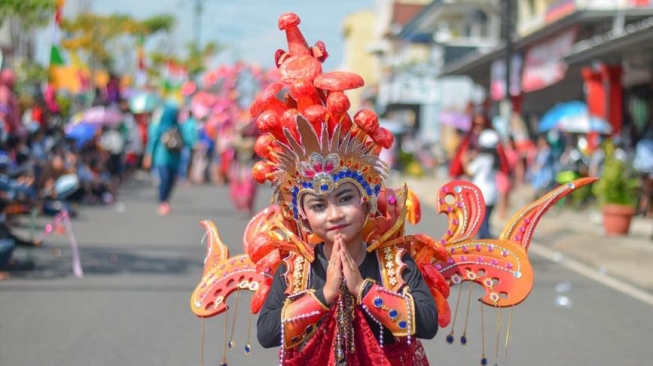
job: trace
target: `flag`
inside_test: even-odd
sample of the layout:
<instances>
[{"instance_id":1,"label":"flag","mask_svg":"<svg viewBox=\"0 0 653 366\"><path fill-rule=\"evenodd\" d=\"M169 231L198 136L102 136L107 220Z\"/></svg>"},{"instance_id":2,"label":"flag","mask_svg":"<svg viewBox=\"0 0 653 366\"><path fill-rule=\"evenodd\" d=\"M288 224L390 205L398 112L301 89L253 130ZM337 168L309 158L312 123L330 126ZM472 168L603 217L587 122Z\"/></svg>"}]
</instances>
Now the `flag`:
<instances>
[{"instance_id":1,"label":"flag","mask_svg":"<svg viewBox=\"0 0 653 366\"><path fill-rule=\"evenodd\" d=\"M188 79L188 73L186 67L177 63L173 61L169 61L166 66L164 71L163 90L163 94L167 97L174 100L180 101L184 100L181 91L182 84Z\"/></svg>"},{"instance_id":2,"label":"flag","mask_svg":"<svg viewBox=\"0 0 653 366\"><path fill-rule=\"evenodd\" d=\"M73 93L78 93L89 88L90 82L90 76L87 66L80 60L78 55L74 52L69 53L70 63L63 57L61 46L60 28L63 17L63 11L65 0L56 0L56 5L54 18L52 42L51 49L48 72L49 72L49 84L56 90L63 89Z\"/></svg>"},{"instance_id":3,"label":"flag","mask_svg":"<svg viewBox=\"0 0 653 366\"><path fill-rule=\"evenodd\" d=\"M145 36L141 35L138 40L137 49L137 68L135 74L135 82L137 87L143 87L147 82L147 65L146 63L144 46L145 40Z\"/></svg>"},{"instance_id":4,"label":"flag","mask_svg":"<svg viewBox=\"0 0 653 366\"><path fill-rule=\"evenodd\" d=\"M66 73L65 61L60 50L60 27L62 19L62 14L65 0L56 0L56 4L51 48L48 71L49 75L49 83L55 90L63 87L66 81L70 80L68 75Z\"/></svg>"},{"instance_id":5,"label":"flag","mask_svg":"<svg viewBox=\"0 0 653 366\"><path fill-rule=\"evenodd\" d=\"M144 46L144 37L142 34L139 38L137 50L137 56L138 70L141 71L145 71L146 67L145 57Z\"/></svg>"},{"instance_id":6,"label":"flag","mask_svg":"<svg viewBox=\"0 0 653 366\"><path fill-rule=\"evenodd\" d=\"M60 28L62 17L63 8L66 0L57 0L56 3L55 17L54 22L52 43L50 57L50 69L54 66L62 66L66 64L60 50Z\"/></svg>"}]
</instances>

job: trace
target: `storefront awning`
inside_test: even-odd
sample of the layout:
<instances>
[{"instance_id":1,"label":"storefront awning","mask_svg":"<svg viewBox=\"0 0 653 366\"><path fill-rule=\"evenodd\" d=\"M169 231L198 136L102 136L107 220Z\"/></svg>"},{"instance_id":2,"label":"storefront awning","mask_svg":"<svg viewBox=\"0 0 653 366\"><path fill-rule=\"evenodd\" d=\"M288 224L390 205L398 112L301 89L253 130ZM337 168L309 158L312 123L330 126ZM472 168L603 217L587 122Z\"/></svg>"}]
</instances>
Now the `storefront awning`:
<instances>
[{"instance_id":1,"label":"storefront awning","mask_svg":"<svg viewBox=\"0 0 653 366\"><path fill-rule=\"evenodd\" d=\"M518 40L513 46L516 53L536 43L554 35L579 23L591 23L604 22L613 19L615 15L614 10L581 10L573 13L550 24ZM487 53L474 53L450 64L445 66L439 76L462 75L470 76L478 85L489 86L490 78L490 68L493 61L505 56L505 45L501 46ZM645 18L653 14L653 9L630 9L625 12L625 16L630 19L637 18Z\"/></svg>"},{"instance_id":2,"label":"storefront awning","mask_svg":"<svg viewBox=\"0 0 653 366\"><path fill-rule=\"evenodd\" d=\"M612 62L618 63L622 61L624 57L634 53L639 54L647 52L653 52L653 16L642 21L627 25L621 33L611 31L588 39L577 43L571 53L564 57L565 61L570 64L588 64L595 61Z\"/></svg>"}]
</instances>

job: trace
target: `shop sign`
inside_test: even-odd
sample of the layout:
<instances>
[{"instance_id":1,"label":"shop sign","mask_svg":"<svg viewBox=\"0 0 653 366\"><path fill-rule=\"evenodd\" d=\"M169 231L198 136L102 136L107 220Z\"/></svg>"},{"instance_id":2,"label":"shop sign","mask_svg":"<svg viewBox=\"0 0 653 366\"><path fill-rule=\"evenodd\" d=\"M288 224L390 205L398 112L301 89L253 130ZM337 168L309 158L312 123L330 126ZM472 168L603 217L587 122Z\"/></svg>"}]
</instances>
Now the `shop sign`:
<instances>
[{"instance_id":1,"label":"shop sign","mask_svg":"<svg viewBox=\"0 0 653 366\"><path fill-rule=\"evenodd\" d=\"M565 78L566 73L568 66L562 58L572 52L577 33L577 28L572 28L546 40L534 45L527 50L524 61L524 68L522 76L522 92L530 92L542 89L554 84Z\"/></svg>"},{"instance_id":2,"label":"shop sign","mask_svg":"<svg viewBox=\"0 0 653 366\"><path fill-rule=\"evenodd\" d=\"M653 1L649 0L628 0L628 4L631 6L636 7L649 7L653 5Z\"/></svg>"},{"instance_id":3,"label":"shop sign","mask_svg":"<svg viewBox=\"0 0 653 366\"><path fill-rule=\"evenodd\" d=\"M545 21L547 24L553 22L566 16L576 11L576 0L562 0L557 2L550 5L547 10L545 16Z\"/></svg>"},{"instance_id":4,"label":"shop sign","mask_svg":"<svg viewBox=\"0 0 653 366\"><path fill-rule=\"evenodd\" d=\"M506 65L505 59L501 58L494 61L491 66L490 96L492 100L498 101L504 99L505 95L505 63ZM520 54L514 54L511 61L510 80L510 93L512 96L516 96L520 94L520 79L522 64L522 58Z\"/></svg>"}]
</instances>

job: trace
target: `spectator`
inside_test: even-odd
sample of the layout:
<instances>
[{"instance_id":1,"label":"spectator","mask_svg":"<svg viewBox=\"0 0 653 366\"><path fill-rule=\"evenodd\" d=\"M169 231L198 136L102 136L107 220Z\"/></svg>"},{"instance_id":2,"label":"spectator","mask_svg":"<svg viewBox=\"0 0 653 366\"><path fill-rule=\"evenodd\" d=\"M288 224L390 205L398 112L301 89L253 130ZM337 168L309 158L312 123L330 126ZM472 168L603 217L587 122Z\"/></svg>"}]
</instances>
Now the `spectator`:
<instances>
[{"instance_id":1,"label":"spectator","mask_svg":"<svg viewBox=\"0 0 653 366\"><path fill-rule=\"evenodd\" d=\"M183 146L192 143L191 139L183 135L183 130L179 128L178 120L179 108L168 103L163 109L160 120L150 126L146 151L143 163L143 168L148 169L153 166L157 171L159 175L159 207L158 211L160 215L167 215L171 213L171 207L169 202L177 179L181 158L181 150Z\"/></svg>"},{"instance_id":2,"label":"spectator","mask_svg":"<svg viewBox=\"0 0 653 366\"><path fill-rule=\"evenodd\" d=\"M464 174L463 158L470 153L473 155L477 153L481 148L478 141L482 132L488 130L494 131L492 128L490 120L484 115L480 113L476 113L472 120L472 127L463 139L454 157L450 163L449 170L450 177L455 178L459 177ZM500 170L506 174L510 174L502 146L498 143L497 148Z\"/></svg>"},{"instance_id":3,"label":"spectator","mask_svg":"<svg viewBox=\"0 0 653 366\"><path fill-rule=\"evenodd\" d=\"M478 135L478 151L469 149L464 156L462 161L466 174L471 177L471 181L479 188L485 200L485 215L476 238L483 239L493 238L490 229L490 218L498 198L497 177L500 165L498 154L499 136L494 130L486 129Z\"/></svg>"},{"instance_id":4,"label":"spectator","mask_svg":"<svg viewBox=\"0 0 653 366\"><path fill-rule=\"evenodd\" d=\"M5 212L9 204L8 200L4 198L0 198L0 280L5 280L10 278L8 270L11 270L14 265L12 262L12 255L17 245L18 246L34 247L41 245L41 241L35 239L30 241L20 238L13 233L5 221Z\"/></svg>"},{"instance_id":5,"label":"spectator","mask_svg":"<svg viewBox=\"0 0 653 366\"><path fill-rule=\"evenodd\" d=\"M102 126L102 133L99 139L99 146L108 156L105 161L107 162L106 167L111 179L111 191L114 198L117 193L119 185L122 180L124 161L124 155L125 141L123 135L115 128L111 128L107 126Z\"/></svg>"},{"instance_id":6,"label":"spectator","mask_svg":"<svg viewBox=\"0 0 653 366\"><path fill-rule=\"evenodd\" d=\"M554 173L555 162L553 152L545 136L544 135L540 135L537 140L537 153L534 164L531 171L532 177L532 184L535 190L536 198L540 197L555 186Z\"/></svg>"}]
</instances>

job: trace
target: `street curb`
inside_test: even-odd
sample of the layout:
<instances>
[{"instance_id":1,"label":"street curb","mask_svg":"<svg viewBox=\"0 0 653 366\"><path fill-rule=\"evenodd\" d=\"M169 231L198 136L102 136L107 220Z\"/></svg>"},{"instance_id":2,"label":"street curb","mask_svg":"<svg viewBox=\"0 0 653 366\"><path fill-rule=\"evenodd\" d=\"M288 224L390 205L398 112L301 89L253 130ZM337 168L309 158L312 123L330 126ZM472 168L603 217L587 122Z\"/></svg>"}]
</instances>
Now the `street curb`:
<instances>
[{"instance_id":1,"label":"street curb","mask_svg":"<svg viewBox=\"0 0 653 366\"><path fill-rule=\"evenodd\" d=\"M560 265L570 270L600 283L612 289L626 294L649 305L653 306L653 292L635 285L626 279L623 279L611 274L604 273L593 265L586 263L572 256L560 256L561 253L550 249L545 246L532 242L529 248L529 252Z\"/></svg>"}]
</instances>

